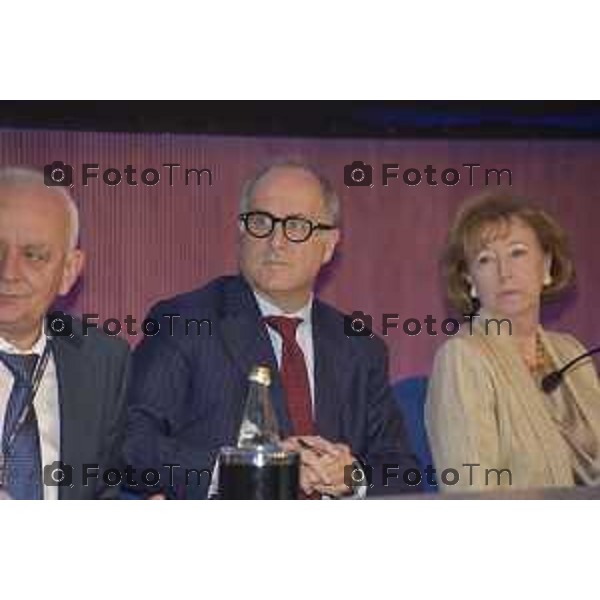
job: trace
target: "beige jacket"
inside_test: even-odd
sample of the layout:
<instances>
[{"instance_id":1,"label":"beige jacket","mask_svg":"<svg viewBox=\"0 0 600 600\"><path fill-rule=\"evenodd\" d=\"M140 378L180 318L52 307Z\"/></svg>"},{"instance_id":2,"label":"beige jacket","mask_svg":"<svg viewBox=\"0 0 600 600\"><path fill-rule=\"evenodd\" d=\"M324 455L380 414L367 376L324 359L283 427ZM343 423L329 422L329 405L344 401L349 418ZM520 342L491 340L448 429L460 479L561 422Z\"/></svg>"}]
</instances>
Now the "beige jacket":
<instances>
[{"instance_id":1,"label":"beige jacket","mask_svg":"<svg viewBox=\"0 0 600 600\"><path fill-rule=\"evenodd\" d=\"M574 468L586 483L595 484L594 473L600 474L600 387L593 361L586 358L571 369L558 390L546 396L536 384L517 350L512 337L505 334L498 336L496 326L492 325L486 336L483 317L473 321L472 336L466 324L457 336L444 344L437 353L429 386L425 419L436 470L436 478L442 491L498 491L498 484L509 489L549 486L574 486ZM587 433L593 449L590 455L593 468L583 470L575 457L575 453L552 416L549 403L563 398L575 403L581 423L588 426ZM541 341L557 369L586 350L572 335L547 332L540 327ZM456 469L460 478L455 485L445 485L439 480L443 469ZM456 475L448 472L447 481L452 482ZM498 472L508 468L513 481L511 486L508 472ZM486 469L496 469L488 473L486 485ZM467 463L480 466L466 467Z\"/></svg>"}]
</instances>

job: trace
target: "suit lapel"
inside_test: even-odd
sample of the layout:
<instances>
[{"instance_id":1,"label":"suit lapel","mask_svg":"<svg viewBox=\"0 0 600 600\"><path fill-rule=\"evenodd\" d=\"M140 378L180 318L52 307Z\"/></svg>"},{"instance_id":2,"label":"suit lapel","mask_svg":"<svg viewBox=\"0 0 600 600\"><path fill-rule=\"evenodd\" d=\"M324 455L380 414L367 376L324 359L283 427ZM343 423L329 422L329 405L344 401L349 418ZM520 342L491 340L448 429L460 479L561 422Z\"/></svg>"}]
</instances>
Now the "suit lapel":
<instances>
[{"instance_id":1,"label":"suit lapel","mask_svg":"<svg viewBox=\"0 0 600 600\"><path fill-rule=\"evenodd\" d=\"M340 414L340 382L343 381L345 360L343 350L343 340L339 340L340 332L336 330L335 324L328 319L324 308L319 301L315 300L313 306L312 320L314 355L315 415L317 433L326 439L337 439L340 434L339 428Z\"/></svg>"},{"instance_id":2,"label":"suit lapel","mask_svg":"<svg viewBox=\"0 0 600 600\"><path fill-rule=\"evenodd\" d=\"M278 419L280 429L283 436L289 434L290 428L278 366L266 328L261 321L261 315L252 291L243 279L239 276L226 284L223 301L224 311L220 324L223 341L228 353L245 381L253 367L260 364L269 366L272 378L271 395L273 406ZM240 413L238 419L241 423L244 398L240 398Z\"/></svg>"},{"instance_id":3,"label":"suit lapel","mask_svg":"<svg viewBox=\"0 0 600 600\"><path fill-rule=\"evenodd\" d=\"M65 463L70 466L81 465L82 457L86 455L83 450L89 443L85 424L91 417L95 419L94 411L89 405L92 399L92 390L86 388L86 366L81 359L81 338L54 338L53 345L57 376L60 419L60 459ZM66 487L59 487L60 498L70 498L72 488Z\"/></svg>"}]
</instances>

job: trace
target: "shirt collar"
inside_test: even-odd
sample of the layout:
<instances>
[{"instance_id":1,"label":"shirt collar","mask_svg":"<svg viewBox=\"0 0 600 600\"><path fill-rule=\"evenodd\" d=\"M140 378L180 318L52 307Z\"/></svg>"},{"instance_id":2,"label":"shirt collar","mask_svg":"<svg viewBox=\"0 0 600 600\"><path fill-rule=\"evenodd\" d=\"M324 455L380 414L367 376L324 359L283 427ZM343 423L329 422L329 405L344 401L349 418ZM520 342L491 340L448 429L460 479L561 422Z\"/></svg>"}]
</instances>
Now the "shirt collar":
<instances>
[{"instance_id":1,"label":"shirt collar","mask_svg":"<svg viewBox=\"0 0 600 600\"><path fill-rule=\"evenodd\" d=\"M28 350L21 350L8 341L1 337L0 338L0 351L12 354L18 354L20 355L34 353L41 357L46 347L47 341L47 337L42 327L40 335L34 344Z\"/></svg>"},{"instance_id":2,"label":"shirt collar","mask_svg":"<svg viewBox=\"0 0 600 600\"><path fill-rule=\"evenodd\" d=\"M253 290L259 309L263 317L272 316L283 316L291 318L299 318L303 320L301 325L310 325L311 321L311 315L314 296L311 292L308 302L301 308L299 310L292 313L286 312L274 304L255 290Z\"/></svg>"}]
</instances>

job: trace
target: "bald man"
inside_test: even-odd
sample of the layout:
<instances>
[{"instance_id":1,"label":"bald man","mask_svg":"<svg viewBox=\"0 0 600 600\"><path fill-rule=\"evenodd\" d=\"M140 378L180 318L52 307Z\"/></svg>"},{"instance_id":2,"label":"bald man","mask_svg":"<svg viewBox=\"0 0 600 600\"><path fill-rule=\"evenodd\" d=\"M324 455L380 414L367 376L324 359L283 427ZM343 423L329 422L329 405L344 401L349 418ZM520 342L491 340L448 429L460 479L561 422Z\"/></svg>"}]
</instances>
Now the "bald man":
<instances>
[{"instance_id":1,"label":"bald man","mask_svg":"<svg viewBox=\"0 0 600 600\"><path fill-rule=\"evenodd\" d=\"M0 168L0 430L2 437L0 452L0 483L5 493L16 499L86 499L116 497L119 489L102 479L106 469L123 469L121 450L124 429L126 377L129 351L126 342L110 338L95 330L82 334L81 323L73 318L72 326L62 331L44 327L46 317L57 297L67 295L83 269L84 255L77 247L79 222L77 209L66 188L45 186L42 174L29 168Z\"/></svg>"},{"instance_id":2,"label":"bald man","mask_svg":"<svg viewBox=\"0 0 600 600\"><path fill-rule=\"evenodd\" d=\"M300 485L306 497L361 498L366 496L364 463L373 470L371 495L417 490L397 480L388 486L382 475L386 464L401 473L418 466L406 439L402 419L395 406L388 378L387 349L378 337L346 337L342 313L318 299L313 292L320 269L331 260L340 236L339 199L328 181L308 165L295 161L278 161L266 167L247 183L240 204L238 244L240 275L217 278L204 287L161 302L151 310L151 317L164 322L159 335L143 340L134 353L126 451L132 464L154 466L161 476L155 487L164 497L205 498L217 488L216 479L205 475L214 469L220 447L236 444L247 391L247 376L254 365L270 365L272 375L271 396L285 447L301 454ZM186 319L211 322L211 335L183 325ZM177 315L184 318L174 319L172 336L167 315Z\"/></svg>"}]
</instances>

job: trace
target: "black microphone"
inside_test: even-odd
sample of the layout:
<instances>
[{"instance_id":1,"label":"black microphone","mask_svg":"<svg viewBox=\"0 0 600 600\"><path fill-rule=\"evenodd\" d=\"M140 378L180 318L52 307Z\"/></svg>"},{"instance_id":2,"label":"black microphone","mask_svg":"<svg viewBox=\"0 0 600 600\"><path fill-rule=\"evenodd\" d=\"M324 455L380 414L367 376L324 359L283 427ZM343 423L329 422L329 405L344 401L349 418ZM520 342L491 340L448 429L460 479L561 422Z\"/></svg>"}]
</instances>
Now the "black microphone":
<instances>
[{"instance_id":1,"label":"black microphone","mask_svg":"<svg viewBox=\"0 0 600 600\"><path fill-rule=\"evenodd\" d=\"M600 352L600 345L588 351L573 359L561 368L550 373L543 378L541 384L542 390L546 393L551 393L561 384L565 373L572 368L575 364L588 357Z\"/></svg>"}]
</instances>

